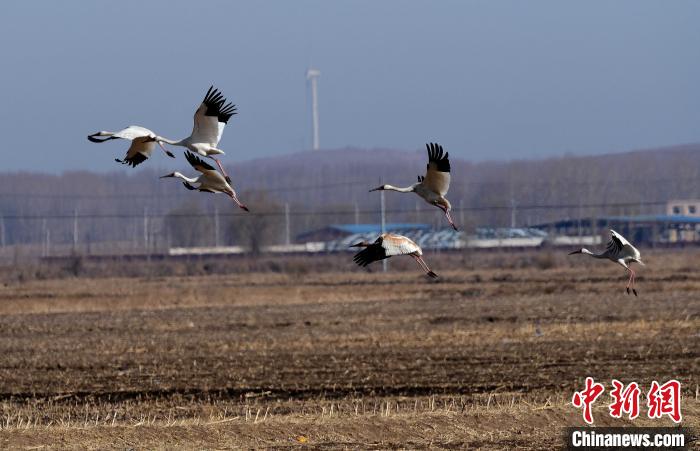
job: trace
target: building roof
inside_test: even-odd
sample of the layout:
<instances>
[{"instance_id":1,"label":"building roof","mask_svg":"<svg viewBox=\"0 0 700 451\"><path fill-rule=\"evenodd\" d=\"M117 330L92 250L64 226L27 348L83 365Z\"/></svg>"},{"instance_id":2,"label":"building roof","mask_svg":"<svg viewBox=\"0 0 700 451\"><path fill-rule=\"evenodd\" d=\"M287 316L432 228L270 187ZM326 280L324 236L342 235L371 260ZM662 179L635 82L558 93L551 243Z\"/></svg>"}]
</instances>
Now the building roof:
<instances>
[{"instance_id":1,"label":"building roof","mask_svg":"<svg viewBox=\"0 0 700 451\"><path fill-rule=\"evenodd\" d=\"M664 215L645 215L623 216L604 216L595 218L570 218L549 223L539 224L532 227L537 228L544 228L552 226L557 227L576 227L580 222L585 225L590 224L593 219L600 228L607 223L654 223L677 224L700 224L700 217L680 215Z\"/></svg>"},{"instance_id":2,"label":"building roof","mask_svg":"<svg viewBox=\"0 0 700 451\"><path fill-rule=\"evenodd\" d=\"M675 223L700 223L700 217L680 215L639 215L637 216L617 216L601 218L610 222L652 222Z\"/></svg>"},{"instance_id":3,"label":"building roof","mask_svg":"<svg viewBox=\"0 0 700 451\"><path fill-rule=\"evenodd\" d=\"M341 232L351 234L381 233L381 224L334 224L327 226L327 228ZM388 223L384 226L386 231L406 230L430 230L431 226L427 224L411 223Z\"/></svg>"}]
</instances>

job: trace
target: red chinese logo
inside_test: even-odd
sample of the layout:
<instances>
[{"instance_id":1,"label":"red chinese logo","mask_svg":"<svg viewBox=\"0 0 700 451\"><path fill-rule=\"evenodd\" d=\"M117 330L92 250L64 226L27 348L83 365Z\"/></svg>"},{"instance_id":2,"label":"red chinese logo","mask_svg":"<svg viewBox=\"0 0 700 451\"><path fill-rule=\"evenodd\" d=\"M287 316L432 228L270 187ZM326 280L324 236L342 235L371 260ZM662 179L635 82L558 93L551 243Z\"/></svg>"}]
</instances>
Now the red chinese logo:
<instances>
[{"instance_id":1,"label":"red chinese logo","mask_svg":"<svg viewBox=\"0 0 700 451\"><path fill-rule=\"evenodd\" d=\"M573 405L578 408L583 408L583 418L588 424L592 424L593 422L591 407L595 400L604 392L604 385L594 382L593 378L587 376L586 381L586 388L579 392L575 392L572 399Z\"/></svg>"},{"instance_id":2,"label":"red chinese logo","mask_svg":"<svg viewBox=\"0 0 700 451\"><path fill-rule=\"evenodd\" d=\"M652 419L659 418L666 415L676 423L680 423L682 419L681 410L681 383L676 380L671 380L661 385L656 381L652 382L651 387L647 395L648 417ZM613 400L609 407L610 416L614 418L621 418L625 413L632 420L638 417L640 412L639 401L641 389L635 381L626 386L620 381L612 379L613 388L610 394ZM572 404L576 407L582 409L584 421L589 424L593 424L592 405L605 389L603 385L594 381L592 377L587 377L584 390L575 392L572 398Z\"/></svg>"},{"instance_id":3,"label":"red chinese logo","mask_svg":"<svg viewBox=\"0 0 700 451\"><path fill-rule=\"evenodd\" d=\"M641 391L637 383L633 382L631 383L625 388L624 384L617 380L613 379L612 383L614 387L610 394L614 401L609 405L610 416L614 418L621 418L623 413L627 413L630 419L634 419L638 417L639 413L639 399Z\"/></svg>"},{"instance_id":4,"label":"red chinese logo","mask_svg":"<svg viewBox=\"0 0 700 451\"><path fill-rule=\"evenodd\" d=\"M660 418L664 415L668 415L673 421L677 423L681 422L682 417L680 409L680 392L681 384L676 380L671 380L660 386L657 381L653 381L649 392L647 396L647 400L649 409L648 414L649 418Z\"/></svg>"}]
</instances>

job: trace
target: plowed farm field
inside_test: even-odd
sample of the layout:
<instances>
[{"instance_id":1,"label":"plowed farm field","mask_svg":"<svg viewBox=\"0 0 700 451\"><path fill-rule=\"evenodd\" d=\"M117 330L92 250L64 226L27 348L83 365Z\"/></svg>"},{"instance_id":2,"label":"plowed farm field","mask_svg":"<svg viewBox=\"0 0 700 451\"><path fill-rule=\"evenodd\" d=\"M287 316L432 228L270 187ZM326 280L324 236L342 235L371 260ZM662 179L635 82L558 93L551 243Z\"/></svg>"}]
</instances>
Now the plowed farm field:
<instances>
[{"instance_id":1,"label":"plowed farm field","mask_svg":"<svg viewBox=\"0 0 700 451\"><path fill-rule=\"evenodd\" d=\"M582 389L587 375L609 387L611 379L639 383L645 392L653 380L678 379L682 384L684 425L700 430L700 273L696 268L700 253L654 253L638 272L638 298L625 293L626 273L616 265L579 260L545 269L525 265L509 268L440 268L440 259L432 262L441 279L432 282L411 265L385 273L369 273L349 267L348 272L292 275L259 273L187 277L97 278L9 281L0 288L0 448L107 448L348 447L352 448L439 447L529 448L562 447L564 426L584 425L581 413L570 404L572 392ZM593 409L596 425L673 425L668 419L613 420L607 413L607 391Z\"/></svg>"}]
</instances>

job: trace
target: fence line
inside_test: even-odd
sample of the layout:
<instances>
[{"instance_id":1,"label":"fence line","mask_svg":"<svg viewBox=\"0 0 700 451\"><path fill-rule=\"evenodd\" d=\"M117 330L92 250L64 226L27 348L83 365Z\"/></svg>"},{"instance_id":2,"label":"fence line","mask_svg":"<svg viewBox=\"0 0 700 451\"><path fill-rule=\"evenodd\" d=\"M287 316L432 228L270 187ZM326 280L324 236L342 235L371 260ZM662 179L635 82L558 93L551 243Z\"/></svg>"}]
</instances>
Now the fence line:
<instances>
[{"instance_id":1,"label":"fence line","mask_svg":"<svg viewBox=\"0 0 700 451\"><path fill-rule=\"evenodd\" d=\"M452 209L453 212L486 211L506 211L514 209L521 210L539 210L609 208L641 207L666 205L668 201L648 201L644 202L592 203L585 204L581 203L569 204L525 204L486 206L476 206L456 207ZM342 210L298 211L289 211L287 214L282 206L279 210L259 212L252 211L244 213L236 211L228 212L218 212L219 216L239 216L282 217L286 215L295 216L317 216L371 214L379 215L380 209L363 210L349 209ZM3 215L4 220L71 219L123 219L144 218L144 213L130 213L84 214L60 214L14 215ZM212 213L204 212L195 212L191 213L148 213L148 217L152 218L175 217L191 218L202 217L211 217ZM386 213L398 214L430 211L429 207L425 206L418 211L414 208L394 209L387 209Z\"/></svg>"}]
</instances>

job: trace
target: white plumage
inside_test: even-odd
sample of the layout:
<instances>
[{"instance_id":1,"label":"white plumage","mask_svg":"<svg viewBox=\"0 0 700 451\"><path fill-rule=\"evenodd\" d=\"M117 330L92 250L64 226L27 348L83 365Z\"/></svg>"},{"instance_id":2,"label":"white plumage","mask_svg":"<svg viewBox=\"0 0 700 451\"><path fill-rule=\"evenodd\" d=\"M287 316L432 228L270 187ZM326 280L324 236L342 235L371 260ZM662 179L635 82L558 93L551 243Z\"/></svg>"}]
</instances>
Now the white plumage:
<instances>
[{"instance_id":1,"label":"white plumage","mask_svg":"<svg viewBox=\"0 0 700 451\"><path fill-rule=\"evenodd\" d=\"M218 90L211 86L207 92L202 102L194 113L192 134L180 141L162 138L162 142L172 145L185 147L196 154L213 159L228 181L231 181L218 159L213 156L225 153L218 148L224 129L229 119L236 114L236 106L227 100Z\"/></svg>"},{"instance_id":2,"label":"white plumage","mask_svg":"<svg viewBox=\"0 0 700 451\"><path fill-rule=\"evenodd\" d=\"M447 195L450 183L450 171L449 152L443 153L443 148L439 144L433 143L426 144L429 158L425 176L418 176L418 182L408 187L396 187L392 185L386 184L370 190L370 191L385 190L390 190L405 193L414 192L422 198L428 203L442 209L450 225L456 230L458 230L452 219L451 214L451 205L445 196Z\"/></svg>"},{"instance_id":3,"label":"white plumage","mask_svg":"<svg viewBox=\"0 0 700 451\"><path fill-rule=\"evenodd\" d=\"M414 258L422 268L430 277L435 278L439 277L427 266L422 257L422 249L414 242L405 236L388 233L381 234L372 244L365 241L352 245L351 247L362 247L364 249L356 254L353 259L358 265L364 267L373 262L399 255L408 255Z\"/></svg>"},{"instance_id":4,"label":"white plumage","mask_svg":"<svg viewBox=\"0 0 700 451\"><path fill-rule=\"evenodd\" d=\"M607 259L619 264L631 273L626 288L628 295L631 289L635 296L637 296L637 292L635 288L636 274L630 265L634 262L643 265L640 253L632 244L621 235L610 228L611 237L604 252L596 254L585 248L572 252L568 255L579 254L585 254L600 259Z\"/></svg>"},{"instance_id":5,"label":"white plumage","mask_svg":"<svg viewBox=\"0 0 700 451\"><path fill-rule=\"evenodd\" d=\"M99 143L114 139L124 139L132 142L125 156L122 160L116 158L115 161L135 167L150 157L157 142L167 155L174 158L173 154L164 148L161 142L160 137L150 130L140 126L132 125L116 132L105 131L101 131L88 136L88 140L92 142ZM103 140L97 137L105 137Z\"/></svg>"},{"instance_id":6,"label":"white plumage","mask_svg":"<svg viewBox=\"0 0 700 451\"><path fill-rule=\"evenodd\" d=\"M197 190L202 192L217 193L223 193L231 197L238 206L245 211L250 211L247 207L240 202L234 189L224 177L213 167L203 161L191 152L185 151L186 158L193 168L202 174L195 178L191 178L184 175L179 172L174 172L163 176L160 178L172 177L182 179L184 186L191 190Z\"/></svg>"}]
</instances>

